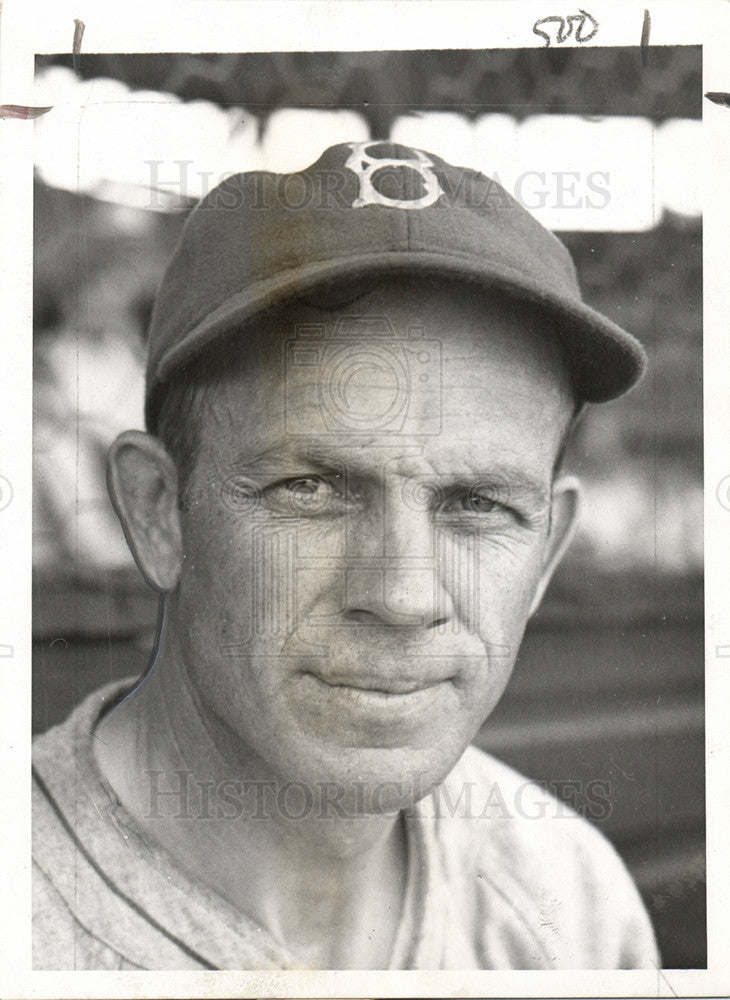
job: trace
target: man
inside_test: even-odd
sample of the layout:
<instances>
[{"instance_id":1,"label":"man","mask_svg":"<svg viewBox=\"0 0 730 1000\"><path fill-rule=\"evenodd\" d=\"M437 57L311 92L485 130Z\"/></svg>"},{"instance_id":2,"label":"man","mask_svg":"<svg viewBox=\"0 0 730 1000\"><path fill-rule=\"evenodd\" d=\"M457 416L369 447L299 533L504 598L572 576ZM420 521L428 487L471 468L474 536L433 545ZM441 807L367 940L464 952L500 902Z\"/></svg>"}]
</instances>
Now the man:
<instances>
[{"instance_id":1,"label":"man","mask_svg":"<svg viewBox=\"0 0 730 1000\"><path fill-rule=\"evenodd\" d=\"M110 449L110 491L139 569L164 600L156 652L144 680L104 688L35 745L35 964L43 968L261 969L637 968L658 964L651 927L632 882L612 849L590 825L494 759L469 746L508 682L524 629L572 535L578 503L577 481L559 474L563 445L581 406L619 396L642 375L645 354L635 339L583 304L567 250L491 180L417 150L378 141L337 145L300 174L237 174L208 195L191 215L162 284L150 329L145 432L126 431Z\"/></svg>"}]
</instances>

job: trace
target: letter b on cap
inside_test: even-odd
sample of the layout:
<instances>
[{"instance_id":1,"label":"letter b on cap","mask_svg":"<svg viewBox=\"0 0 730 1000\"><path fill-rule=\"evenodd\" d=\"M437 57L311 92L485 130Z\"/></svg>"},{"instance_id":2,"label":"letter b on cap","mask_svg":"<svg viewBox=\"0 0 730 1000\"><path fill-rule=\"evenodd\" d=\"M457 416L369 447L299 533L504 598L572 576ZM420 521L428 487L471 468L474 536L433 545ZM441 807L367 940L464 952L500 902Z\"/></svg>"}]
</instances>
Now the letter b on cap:
<instances>
[{"instance_id":1,"label":"letter b on cap","mask_svg":"<svg viewBox=\"0 0 730 1000\"><path fill-rule=\"evenodd\" d=\"M422 209L433 205L444 192L433 169L433 162L421 151L388 143L351 143L352 151L344 165L357 176L359 185L358 197L352 203L353 209L373 205L405 209Z\"/></svg>"}]
</instances>

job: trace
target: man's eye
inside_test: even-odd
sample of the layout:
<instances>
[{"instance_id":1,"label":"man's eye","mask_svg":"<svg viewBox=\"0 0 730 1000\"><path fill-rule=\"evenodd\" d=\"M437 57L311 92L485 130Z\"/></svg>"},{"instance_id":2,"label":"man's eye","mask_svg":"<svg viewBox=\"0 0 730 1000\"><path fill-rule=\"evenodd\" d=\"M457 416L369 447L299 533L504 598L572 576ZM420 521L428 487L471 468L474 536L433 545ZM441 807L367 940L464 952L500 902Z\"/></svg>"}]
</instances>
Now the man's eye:
<instances>
[{"instance_id":1,"label":"man's eye","mask_svg":"<svg viewBox=\"0 0 730 1000\"><path fill-rule=\"evenodd\" d=\"M304 476L287 479L273 484L263 491L267 505L279 513L300 514L317 514L334 511L342 506L342 498L336 483L319 476Z\"/></svg>"},{"instance_id":2,"label":"man's eye","mask_svg":"<svg viewBox=\"0 0 730 1000\"><path fill-rule=\"evenodd\" d=\"M329 484L320 479L312 477L304 477L285 481L281 486L289 492L301 496L306 496L310 497L327 492L329 488Z\"/></svg>"},{"instance_id":3,"label":"man's eye","mask_svg":"<svg viewBox=\"0 0 730 1000\"><path fill-rule=\"evenodd\" d=\"M494 498L484 494L471 492L461 498L461 505L463 510L479 514L501 512L506 512L508 507Z\"/></svg>"},{"instance_id":4,"label":"man's eye","mask_svg":"<svg viewBox=\"0 0 730 1000\"><path fill-rule=\"evenodd\" d=\"M463 515L507 515L512 512L507 505L490 494L479 491L472 490L456 493L444 500L440 508L439 513L446 516Z\"/></svg>"}]
</instances>

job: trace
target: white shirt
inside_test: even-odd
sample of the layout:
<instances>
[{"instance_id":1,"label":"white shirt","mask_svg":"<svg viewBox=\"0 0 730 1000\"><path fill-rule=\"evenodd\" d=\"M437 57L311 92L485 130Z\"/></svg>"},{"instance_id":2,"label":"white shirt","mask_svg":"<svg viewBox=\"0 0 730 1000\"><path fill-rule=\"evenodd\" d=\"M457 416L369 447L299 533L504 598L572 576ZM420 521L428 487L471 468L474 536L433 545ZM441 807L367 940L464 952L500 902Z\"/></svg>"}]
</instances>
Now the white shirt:
<instances>
[{"instance_id":1,"label":"white shirt","mask_svg":"<svg viewBox=\"0 0 730 1000\"><path fill-rule=\"evenodd\" d=\"M634 884L614 849L595 828L539 787L488 755L470 746L445 781L404 815L409 857L403 911L390 963L390 969L610 969L657 968L660 964L652 928ZM130 681L106 686L86 699L65 722L39 737L34 743L33 838L34 874L34 969L149 969L166 970L303 968L304 964L280 941L205 885L190 878L164 850L144 839L97 770L91 737L100 712Z\"/></svg>"}]
</instances>

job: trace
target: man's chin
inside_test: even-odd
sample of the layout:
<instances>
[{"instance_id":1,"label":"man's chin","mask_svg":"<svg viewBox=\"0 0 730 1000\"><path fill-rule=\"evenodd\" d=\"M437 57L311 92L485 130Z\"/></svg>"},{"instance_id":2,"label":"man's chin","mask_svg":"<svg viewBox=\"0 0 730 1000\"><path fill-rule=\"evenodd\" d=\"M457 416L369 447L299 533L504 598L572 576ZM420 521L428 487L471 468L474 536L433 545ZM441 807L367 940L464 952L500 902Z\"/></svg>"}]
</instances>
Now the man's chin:
<instances>
[{"instance_id":1,"label":"man's chin","mask_svg":"<svg viewBox=\"0 0 730 1000\"><path fill-rule=\"evenodd\" d=\"M310 801L320 818L334 819L393 813L407 809L426 795L448 775L464 751L465 745L446 747L442 744L437 750L432 747L414 751L410 746L393 748L350 746L346 750L320 747L311 755L309 768L298 767L285 784L298 788ZM286 794L282 786L281 795Z\"/></svg>"}]
</instances>

